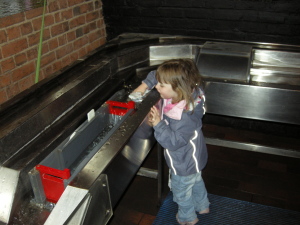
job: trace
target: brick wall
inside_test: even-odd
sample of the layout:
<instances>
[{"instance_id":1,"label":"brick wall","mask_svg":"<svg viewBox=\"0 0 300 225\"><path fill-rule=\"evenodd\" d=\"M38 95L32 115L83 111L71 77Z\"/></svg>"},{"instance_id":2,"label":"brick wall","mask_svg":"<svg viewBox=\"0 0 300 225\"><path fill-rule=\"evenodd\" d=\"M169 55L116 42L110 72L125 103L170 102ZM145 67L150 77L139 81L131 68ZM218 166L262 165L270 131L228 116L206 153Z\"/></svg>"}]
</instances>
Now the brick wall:
<instances>
[{"instance_id":1,"label":"brick wall","mask_svg":"<svg viewBox=\"0 0 300 225\"><path fill-rule=\"evenodd\" d=\"M102 0L103 4L103 11L107 27L108 40L124 32L150 33L195 36L200 37L233 40L262 42L292 44L300 44L300 0L142 0Z\"/></svg>"},{"instance_id":2,"label":"brick wall","mask_svg":"<svg viewBox=\"0 0 300 225\"><path fill-rule=\"evenodd\" d=\"M106 33L104 21L102 13L102 2L99 0L47 0L47 8L45 16L45 23L40 73L39 81L53 74L57 74L64 68L77 60L84 58L89 52L106 43ZM8 17L0 18L0 104L5 102L21 92L34 85L36 65L42 18L43 7L16 14Z\"/></svg>"}]
</instances>

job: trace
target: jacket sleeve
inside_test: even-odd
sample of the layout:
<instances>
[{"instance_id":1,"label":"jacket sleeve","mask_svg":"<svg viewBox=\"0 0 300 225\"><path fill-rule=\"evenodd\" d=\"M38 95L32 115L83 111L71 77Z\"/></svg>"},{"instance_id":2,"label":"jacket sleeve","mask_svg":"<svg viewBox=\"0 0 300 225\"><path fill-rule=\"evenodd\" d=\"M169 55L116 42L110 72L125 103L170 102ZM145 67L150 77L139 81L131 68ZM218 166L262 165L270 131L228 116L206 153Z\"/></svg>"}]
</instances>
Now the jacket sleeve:
<instances>
[{"instance_id":1,"label":"jacket sleeve","mask_svg":"<svg viewBox=\"0 0 300 225\"><path fill-rule=\"evenodd\" d=\"M154 134L156 139L160 144L163 147L171 151L175 151L180 148L188 144L191 139L193 138L194 134L194 129L187 125L189 124L184 121L185 120L175 121L172 122L176 123L176 129L171 129L171 126L167 125L166 121L162 120L154 127Z\"/></svg>"},{"instance_id":2,"label":"jacket sleeve","mask_svg":"<svg viewBox=\"0 0 300 225\"><path fill-rule=\"evenodd\" d=\"M201 101L195 108L193 113L191 112L183 112L181 120L177 120L171 119L167 122L166 120L161 120L157 125L153 127L154 129L154 134L156 139L160 144L163 147L171 151L175 151L180 148L190 143L190 142L195 136L195 131L199 132L202 127L202 122L203 110L202 106L204 101Z\"/></svg>"},{"instance_id":3,"label":"jacket sleeve","mask_svg":"<svg viewBox=\"0 0 300 225\"><path fill-rule=\"evenodd\" d=\"M156 76L155 78L156 72L157 71L150 71L145 80L141 81L144 83L148 86L149 89L152 89L157 83Z\"/></svg>"}]
</instances>

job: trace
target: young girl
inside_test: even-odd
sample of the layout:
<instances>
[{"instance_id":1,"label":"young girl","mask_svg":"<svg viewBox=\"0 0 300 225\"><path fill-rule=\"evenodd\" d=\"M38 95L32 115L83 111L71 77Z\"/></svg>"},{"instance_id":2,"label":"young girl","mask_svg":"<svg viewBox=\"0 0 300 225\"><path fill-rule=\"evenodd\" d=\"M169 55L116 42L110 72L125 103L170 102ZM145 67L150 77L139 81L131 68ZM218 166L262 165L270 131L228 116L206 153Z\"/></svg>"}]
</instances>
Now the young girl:
<instances>
[{"instance_id":1,"label":"young girl","mask_svg":"<svg viewBox=\"0 0 300 225\"><path fill-rule=\"evenodd\" d=\"M188 59L175 59L164 62L160 65L157 70L149 73L147 77L142 83L134 92L145 92L147 88L151 89L155 86L160 95L163 100L162 115L154 105L151 109L149 119L149 123L153 125L155 138L165 150L164 153L167 164L171 172L171 189L173 193L173 199L178 205L178 212L176 216L178 223L184 225L195 225L198 221L196 212L203 214L209 212L209 202L204 182L201 176L201 171L205 166L207 162L207 150L202 131L202 119L204 112L204 94L200 87L201 79L199 72L194 62Z\"/></svg>"}]
</instances>

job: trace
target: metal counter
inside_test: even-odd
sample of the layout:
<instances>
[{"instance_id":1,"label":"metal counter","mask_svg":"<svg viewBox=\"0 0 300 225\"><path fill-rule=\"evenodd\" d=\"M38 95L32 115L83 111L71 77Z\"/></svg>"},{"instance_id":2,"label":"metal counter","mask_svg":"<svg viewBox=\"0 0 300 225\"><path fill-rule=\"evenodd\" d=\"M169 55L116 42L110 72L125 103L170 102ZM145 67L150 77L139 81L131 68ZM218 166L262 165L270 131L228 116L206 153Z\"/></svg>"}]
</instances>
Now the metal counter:
<instances>
[{"instance_id":1,"label":"metal counter","mask_svg":"<svg viewBox=\"0 0 300 225\"><path fill-rule=\"evenodd\" d=\"M38 204L35 200L33 186L30 180L30 173L34 167L44 160L79 127L86 121L86 115L93 109L97 109L119 90L125 90L122 101L127 101L126 96L138 85L148 72L155 69L163 61L175 58L189 58L195 60L204 79L203 85L206 95L206 113L210 114L298 126L300 125L300 82L300 71L299 67L300 47L267 43L239 42L223 40L210 40L194 37L142 34L122 34L84 59L79 60L56 76L42 81L0 107L0 192L0 224L106 224L123 192L137 173L142 163L155 143L151 129L145 122L150 107L158 102L159 94L153 90L107 139L91 156L67 185L59 201L55 205L48 202ZM299 150L271 148L250 143L239 143L225 140L206 138L206 143L213 145L228 146L239 149L300 158ZM40 185L38 178L35 185Z\"/></svg>"}]
</instances>

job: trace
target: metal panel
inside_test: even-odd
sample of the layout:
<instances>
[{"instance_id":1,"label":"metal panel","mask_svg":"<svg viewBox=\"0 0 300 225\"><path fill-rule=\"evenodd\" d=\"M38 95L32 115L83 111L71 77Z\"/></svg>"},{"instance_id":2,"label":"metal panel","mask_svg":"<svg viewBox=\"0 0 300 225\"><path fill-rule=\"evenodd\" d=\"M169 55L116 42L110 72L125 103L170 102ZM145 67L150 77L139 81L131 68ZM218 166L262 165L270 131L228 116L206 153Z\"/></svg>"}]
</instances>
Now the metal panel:
<instances>
[{"instance_id":1,"label":"metal panel","mask_svg":"<svg viewBox=\"0 0 300 225\"><path fill-rule=\"evenodd\" d=\"M124 50L119 54L117 58L118 62L118 67L120 70L129 67L131 67L136 64L139 64L148 60L149 54L149 50L148 46L143 46L142 48L140 47L135 48L131 49L129 48Z\"/></svg>"},{"instance_id":2,"label":"metal panel","mask_svg":"<svg viewBox=\"0 0 300 225\"><path fill-rule=\"evenodd\" d=\"M272 65L279 67L292 68L300 68L300 53L296 52L292 52L271 50L263 50L255 49L254 52L254 59L253 64L254 66L261 65L269 66Z\"/></svg>"},{"instance_id":3,"label":"metal panel","mask_svg":"<svg viewBox=\"0 0 300 225\"><path fill-rule=\"evenodd\" d=\"M152 65L156 63L154 62L160 62L165 60L181 58L189 58L193 59L195 56L194 50L194 46L192 45L182 44L181 45L177 45L157 46L150 46L150 60Z\"/></svg>"},{"instance_id":4,"label":"metal panel","mask_svg":"<svg viewBox=\"0 0 300 225\"><path fill-rule=\"evenodd\" d=\"M2 167L0 167L0 180L1 184L0 189L0 222L7 223L9 222L10 216L13 206L15 196L18 183L19 173L19 171L16 171L8 168Z\"/></svg>"},{"instance_id":5,"label":"metal panel","mask_svg":"<svg viewBox=\"0 0 300 225\"><path fill-rule=\"evenodd\" d=\"M79 208L66 224L67 225L83 224L83 221L85 217L87 209L91 199L91 197L89 194L87 197L79 207Z\"/></svg>"},{"instance_id":6,"label":"metal panel","mask_svg":"<svg viewBox=\"0 0 300 225\"><path fill-rule=\"evenodd\" d=\"M300 152L296 150L289 149L285 149L270 147L251 143L247 143L232 141L219 139L213 138L205 138L205 140L206 144L211 145L224 147L232 149L233 148L237 149L242 150L257 152L282 156L288 157L299 158L300 158Z\"/></svg>"},{"instance_id":7,"label":"metal panel","mask_svg":"<svg viewBox=\"0 0 300 225\"><path fill-rule=\"evenodd\" d=\"M76 210L78 206L85 202L85 199L88 195L88 190L67 186L66 190L64 192L49 216L46 221L45 224L46 225L61 224L65 224L71 216Z\"/></svg>"},{"instance_id":8,"label":"metal panel","mask_svg":"<svg viewBox=\"0 0 300 225\"><path fill-rule=\"evenodd\" d=\"M147 120L144 120L137 130L133 135L130 140L122 150L121 154L117 155L115 159L111 163L104 171L108 176L110 187L111 199L113 207L116 205L123 193L121 190L125 190L128 185L133 177L137 172L143 161L146 157L156 142L153 133L153 129L147 124Z\"/></svg>"},{"instance_id":9,"label":"metal panel","mask_svg":"<svg viewBox=\"0 0 300 225\"><path fill-rule=\"evenodd\" d=\"M274 84L284 84L291 85L300 86L300 53L295 52L291 52L270 50L259 50L255 49L253 55L254 55L252 65L254 66L250 69L251 81L253 82L262 83L267 84L265 83Z\"/></svg>"},{"instance_id":10,"label":"metal panel","mask_svg":"<svg viewBox=\"0 0 300 225\"><path fill-rule=\"evenodd\" d=\"M203 77L208 78L221 79L221 80L238 82L245 83L249 82L249 75L250 61L252 46L243 44L229 43L206 42L200 50L200 54L196 62L200 72Z\"/></svg>"},{"instance_id":11,"label":"metal panel","mask_svg":"<svg viewBox=\"0 0 300 225\"><path fill-rule=\"evenodd\" d=\"M110 218L112 217L113 213L109 190L109 185L107 177L105 174L101 174L98 179L94 182L93 186L90 188L89 192L91 196L91 201L84 220L83 224L86 225L94 224L101 225L107 224Z\"/></svg>"},{"instance_id":12,"label":"metal panel","mask_svg":"<svg viewBox=\"0 0 300 225\"><path fill-rule=\"evenodd\" d=\"M96 180L92 186L88 189L84 189L75 187L70 185L66 189L58 202L47 219L44 225L61 224L70 224L75 225L88 224L92 224L105 225L109 220L113 214L113 212L110 199L109 186L106 174L101 174Z\"/></svg>"},{"instance_id":13,"label":"metal panel","mask_svg":"<svg viewBox=\"0 0 300 225\"><path fill-rule=\"evenodd\" d=\"M286 90L274 88L253 86L246 85L212 82L208 82L205 87L206 97L206 109L208 113L245 118L293 124L300 124L300 91Z\"/></svg>"}]
</instances>

